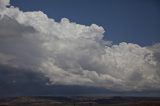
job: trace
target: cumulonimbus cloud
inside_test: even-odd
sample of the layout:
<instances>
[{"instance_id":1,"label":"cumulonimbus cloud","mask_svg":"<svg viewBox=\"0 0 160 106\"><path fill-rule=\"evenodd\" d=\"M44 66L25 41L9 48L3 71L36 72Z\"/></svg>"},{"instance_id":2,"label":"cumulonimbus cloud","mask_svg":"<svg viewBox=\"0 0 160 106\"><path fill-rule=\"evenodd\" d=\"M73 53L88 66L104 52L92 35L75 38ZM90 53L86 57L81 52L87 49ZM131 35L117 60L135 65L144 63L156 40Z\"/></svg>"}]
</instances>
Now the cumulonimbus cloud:
<instances>
[{"instance_id":1,"label":"cumulonimbus cloud","mask_svg":"<svg viewBox=\"0 0 160 106\"><path fill-rule=\"evenodd\" d=\"M48 18L47 15L40 11L29 12L25 12L21 11L13 6L8 8L5 6L10 3L5 0L0 0L0 10L1 8L0 17L0 64L18 68L25 68L36 71L41 73L50 80L49 84L76 85L93 86L100 87L104 87L108 89L117 90L153 90L160 89L160 44L156 44L152 46L142 47L137 44L123 42L117 45L110 44L109 41L103 41L104 31L103 27L93 24L89 26L81 25L70 21L66 18L62 18L60 22L57 22L53 19Z\"/></svg>"}]
</instances>

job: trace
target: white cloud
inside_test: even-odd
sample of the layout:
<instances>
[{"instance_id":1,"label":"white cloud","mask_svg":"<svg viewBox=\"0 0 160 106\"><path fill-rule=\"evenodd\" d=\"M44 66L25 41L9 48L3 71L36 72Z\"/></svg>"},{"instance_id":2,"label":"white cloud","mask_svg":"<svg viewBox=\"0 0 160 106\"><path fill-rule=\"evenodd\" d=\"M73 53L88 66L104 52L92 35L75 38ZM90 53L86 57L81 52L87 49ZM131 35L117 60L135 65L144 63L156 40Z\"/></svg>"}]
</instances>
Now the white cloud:
<instances>
[{"instance_id":1,"label":"white cloud","mask_svg":"<svg viewBox=\"0 0 160 106\"><path fill-rule=\"evenodd\" d=\"M44 13L40 11L36 12L21 12L18 8L10 7L12 8L7 8L1 13L3 17L1 18L0 23L0 58L2 58L0 64L5 64L22 68L28 68L43 73L45 77L49 78L51 84L76 85L95 86L100 87L104 87L108 89L117 90L142 90L144 89L149 90L160 89L160 59L159 44L154 45L149 47L142 47L136 44L123 42L118 45L105 45L110 43L108 41L104 41L103 38L104 29L100 26L93 24L90 26L81 25L73 22L70 22L67 18L63 18L60 22L56 22L52 19L48 18ZM6 58L6 56L15 57L13 58Z\"/></svg>"},{"instance_id":2,"label":"white cloud","mask_svg":"<svg viewBox=\"0 0 160 106\"><path fill-rule=\"evenodd\" d=\"M9 5L10 1L11 0L0 0L0 10L3 9L7 8L5 7Z\"/></svg>"}]
</instances>

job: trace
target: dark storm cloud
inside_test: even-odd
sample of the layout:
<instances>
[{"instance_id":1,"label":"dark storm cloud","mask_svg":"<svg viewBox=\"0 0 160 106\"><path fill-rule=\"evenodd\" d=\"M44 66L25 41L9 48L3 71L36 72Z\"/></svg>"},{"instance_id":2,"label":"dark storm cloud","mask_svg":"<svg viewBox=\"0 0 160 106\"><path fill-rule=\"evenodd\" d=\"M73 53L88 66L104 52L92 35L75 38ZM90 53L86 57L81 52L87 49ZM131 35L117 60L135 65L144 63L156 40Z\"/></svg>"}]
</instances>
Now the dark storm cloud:
<instances>
[{"instance_id":1,"label":"dark storm cloud","mask_svg":"<svg viewBox=\"0 0 160 106\"><path fill-rule=\"evenodd\" d=\"M73 96L80 95L95 95L107 93L108 94L113 94L113 92L111 92L108 90L100 88L93 87L77 86L73 86L55 85L47 85L46 82L48 82L48 78L45 78L42 73L38 73L30 70L10 67L4 65L0 65L0 97L5 96L11 96L36 95L58 95L64 96L69 95Z\"/></svg>"},{"instance_id":2,"label":"dark storm cloud","mask_svg":"<svg viewBox=\"0 0 160 106\"><path fill-rule=\"evenodd\" d=\"M130 92L122 92L120 91L118 92L103 88L96 87L92 87L67 85L47 85L46 82L48 82L49 79L44 77L42 73L38 73L30 70L24 69L15 68L2 65L0 65L0 97L15 96L32 96L30 95L39 96L62 96L86 96L105 95L111 96L115 95L138 96L158 96L160 95L159 91L150 91L150 90L139 92L134 91Z\"/></svg>"},{"instance_id":3,"label":"dark storm cloud","mask_svg":"<svg viewBox=\"0 0 160 106\"><path fill-rule=\"evenodd\" d=\"M9 95L7 96L18 95L27 95L27 92L34 93L31 91L35 91L35 89L39 89L37 88L41 86L41 85L45 85L47 80L47 78L42 77L42 74L34 72L30 70L24 69L19 69L7 66L1 65L0 66L0 96L5 96Z\"/></svg>"}]
</instances>

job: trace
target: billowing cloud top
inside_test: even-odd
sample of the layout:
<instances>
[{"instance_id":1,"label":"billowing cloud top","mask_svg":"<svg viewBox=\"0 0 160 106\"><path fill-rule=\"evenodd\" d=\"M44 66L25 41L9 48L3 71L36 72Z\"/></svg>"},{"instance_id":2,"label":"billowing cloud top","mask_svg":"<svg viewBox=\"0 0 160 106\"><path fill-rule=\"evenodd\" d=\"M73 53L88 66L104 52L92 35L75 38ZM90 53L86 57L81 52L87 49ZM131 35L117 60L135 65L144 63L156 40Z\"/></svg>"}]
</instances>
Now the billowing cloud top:
<instances>
[{"instance_id":1,"label":"billowing cloud top","mask_svg":"<svg viewBox=\"0 0 160 106\"><path fill-rule=\"evenodd\" d=\"M114 45L110 44L110 41L103 41L103 35L104 31L103 27L93 24L89 26L82 25L71 22L66 18L62 18L60 22L56 22L52 19L48 18L47 15L40 11L32 12L25 12L21 11L17 8L13 7L8 8L4 7L9 4L8 0L0 0L0 9L4 11L0 12L1 19L0 17L0 64L12 67L29 69L41 73L43 73L44 77L49 78L49 84L76 85L103 87L114 90L155 90L160 89L160 44L155 45L146 47L142 47L137 44L123 42L118 45Z\"/></svg>"}]
</instances>

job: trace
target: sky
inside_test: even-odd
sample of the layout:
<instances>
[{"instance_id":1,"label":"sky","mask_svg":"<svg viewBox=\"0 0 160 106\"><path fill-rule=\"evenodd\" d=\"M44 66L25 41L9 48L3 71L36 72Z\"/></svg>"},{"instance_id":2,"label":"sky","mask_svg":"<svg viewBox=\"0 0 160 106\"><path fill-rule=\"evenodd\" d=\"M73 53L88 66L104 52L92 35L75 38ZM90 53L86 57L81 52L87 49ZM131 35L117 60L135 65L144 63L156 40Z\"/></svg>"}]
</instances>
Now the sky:
<instances>
[{"instance_id":1,"label":"sky","mask_svg":"<svg viewBox=\"0 0 160 106\"><path fill-rule=\"evenodd\" d=\"M147 96L160 96L160 19L160 6L159 8L160 2L157 0L109 0L90 0L80 1L70 0L66 1L58 0L36 0L32 1L24 0L0 0L0 90L0 96L44 95L59 96L63 95L67 96L76 95L84 95L89 96L98 95Z\"/></svg>"},{"instance_id":2,"label":"sky","mask_svg":"<svg viewBox=\"0 0 160 106\"><path fill-rule=\"evenodd\" d=\"M160 42L160 4L159 0L100 0L102 1L96 0L66 0L68 1L60 0L36 0L32 1L24 0L12 0L11 3L15 6L19 7L21 10L26 11L35 11L33 10L42 11L49 16L47 17L53 18L57 21L61 21L59 20L64 17L69 19L74 22L87 25L94 23L101 26L106 30L105 34L105 38L112 41L114 43L127 42L136 43L143 46L150 45L155 43Z\"/></svg>"}]
</instances>

